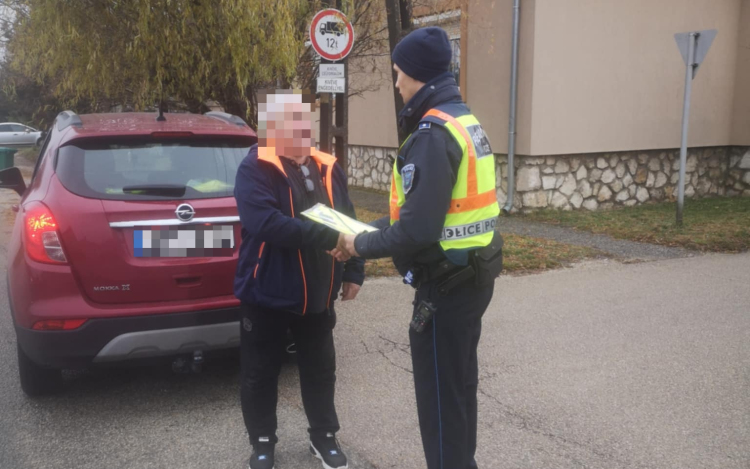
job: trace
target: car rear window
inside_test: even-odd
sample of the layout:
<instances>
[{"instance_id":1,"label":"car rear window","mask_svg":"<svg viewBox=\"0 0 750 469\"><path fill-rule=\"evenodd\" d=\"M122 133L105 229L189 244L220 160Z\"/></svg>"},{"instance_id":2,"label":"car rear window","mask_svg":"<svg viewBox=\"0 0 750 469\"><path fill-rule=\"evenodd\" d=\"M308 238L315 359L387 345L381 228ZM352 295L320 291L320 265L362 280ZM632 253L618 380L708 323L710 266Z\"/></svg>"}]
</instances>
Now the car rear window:
<instances>
[{"instance_id":1,"label":"car rear window","mask_svg":"<svg viewBox=\"0 0 750 469\"><path fill-rule=\"evenodd\" d=\"M116 200L204 199L232 196L238 167L250 148L247 141L229 142L203 141L177 142L173 141L147 142L96 143L83 141L64 146L59 149L56 164L56 172L65 189L83 197ZM160 188L166 189L160 194Z\"/></svg>"}]
</instances>

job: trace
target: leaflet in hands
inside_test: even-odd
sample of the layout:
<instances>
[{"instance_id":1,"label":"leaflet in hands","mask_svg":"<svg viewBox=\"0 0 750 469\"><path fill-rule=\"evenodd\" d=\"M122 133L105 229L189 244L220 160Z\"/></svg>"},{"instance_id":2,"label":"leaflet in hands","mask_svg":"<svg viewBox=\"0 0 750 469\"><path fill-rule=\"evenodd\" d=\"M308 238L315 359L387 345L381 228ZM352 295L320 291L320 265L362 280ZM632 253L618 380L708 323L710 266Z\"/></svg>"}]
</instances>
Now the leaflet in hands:
<instances>
[{"instance_id":1,"label":"leaflet in hands","mask_svg":"<svg viewBox=\"0 0 750 469\"><path fill-rule=\"evenodd\" d=\"M332 209L321 203L319 203L309 209L302 212L301 214L315 222L322 224L342 233L355 235L364 232L377 231L377 228L356 220Z\"/></svg>"}]
</instances>

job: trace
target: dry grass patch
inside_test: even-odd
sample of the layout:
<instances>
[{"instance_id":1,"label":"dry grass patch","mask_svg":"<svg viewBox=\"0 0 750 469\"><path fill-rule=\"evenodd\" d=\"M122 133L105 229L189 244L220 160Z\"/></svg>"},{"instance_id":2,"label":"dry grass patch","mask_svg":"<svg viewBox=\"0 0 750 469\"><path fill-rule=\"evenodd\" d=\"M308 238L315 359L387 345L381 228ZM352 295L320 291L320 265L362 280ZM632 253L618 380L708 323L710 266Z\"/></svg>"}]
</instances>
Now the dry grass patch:
<instances>
[{"instance_id":1,"label":"dry grass patch","mask_svg":"<svg viewBox=\"0 0 750 469\"><path fill-rule=\"evenodd\" d=\"M504 262L506 274L528 273L563 267L585 259L607 257L604 253L591 248L568 245L550 240L507 234L504 237ZM399 276L389 257L388 259L368 260L366 264L366 273L368 277L393 276ZM358 208L357 213L359 219L368 222L374 221L386 214Z\"/></svg>"},{"instance_id":2,"label":"dry grass patch","mask_svg":"<svg viewBox=\"0 0 750 469\"><path fill-rule=\"evenodd\" d=\"M532 220L572 227L581 230L608 235L617 238L675 247L681 247L706 252L743 252L750 249L750 198L716 198L693 200L687 200L685 204L682 228L675 225L675 203L650 204L635 207L593 212L581 211L556 211L548 210L530 213L524 216Z\"/></svg>"}]
</instances>

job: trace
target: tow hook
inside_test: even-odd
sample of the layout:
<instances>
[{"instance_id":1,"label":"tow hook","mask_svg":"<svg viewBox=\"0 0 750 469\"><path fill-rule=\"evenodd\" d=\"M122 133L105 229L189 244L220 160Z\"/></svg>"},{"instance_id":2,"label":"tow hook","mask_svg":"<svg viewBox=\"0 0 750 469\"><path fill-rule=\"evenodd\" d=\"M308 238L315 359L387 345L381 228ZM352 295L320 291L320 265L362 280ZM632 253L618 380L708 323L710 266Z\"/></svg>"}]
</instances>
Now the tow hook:
<instances>
[{"instance_id":1,"label":"tow hook","mask_svg":"<svg viewBox=\"0 0 750 469\"><path fill-rule=\"evenodd\" d=\"M202 370L204 359L202 350L197 350L193 352L192 357L186 357L182 356L175 359L172 364L172 369L174 373L182 374L193 373L200 373Z\"/></svg>"},{"instance_id":2,"label":"tow hook","mask_svg":"<svg viewBox=\"0 0 750 469\"><path fill-rule=\"evenodd\" d=\"M203 354L201 350L198 350L193 353L193 357L191 365L191 369L193 373L199 373L202 371L202 367L204 362Z\"/></svg>"}]
</instances>

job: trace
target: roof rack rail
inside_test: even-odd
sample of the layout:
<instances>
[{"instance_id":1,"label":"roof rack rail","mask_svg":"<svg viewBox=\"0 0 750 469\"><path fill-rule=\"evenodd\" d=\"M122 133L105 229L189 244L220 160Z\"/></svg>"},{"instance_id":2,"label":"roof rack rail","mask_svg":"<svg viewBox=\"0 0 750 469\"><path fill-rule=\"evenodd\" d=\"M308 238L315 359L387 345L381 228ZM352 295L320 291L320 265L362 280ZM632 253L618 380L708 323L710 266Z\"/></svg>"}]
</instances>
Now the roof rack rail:
<instances>
[{"instance_id":1,"label":"roof rack rail","mask_svg":"<svg viewBox=\"0 0 750 469\"><path fill-rule=\"evenodd\" d=\"M61 131L72 125L73 126L82 127L83 124L79 116L74 112L70 110L66 110L59 113L56 119L57 123L57 130Z\"/></svg>"},{"instance_id":2,"label":"roof rack rail","mask_svg":"<svg viewBox=\"0 0 750 469\"><path fill-rule=\"evenodd\" d=\"M238 116L223 112L216 111L212 111L204 114L206 116L224 121L228 123L237 125L241 127L243 126L247 126L246 122Z\"/></svg>"}]
</instances>

